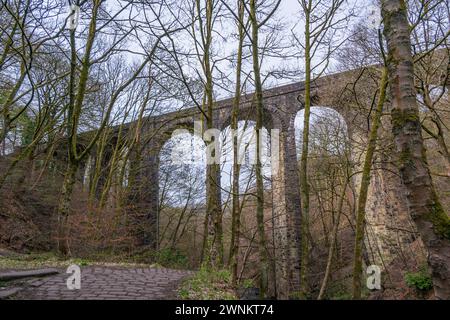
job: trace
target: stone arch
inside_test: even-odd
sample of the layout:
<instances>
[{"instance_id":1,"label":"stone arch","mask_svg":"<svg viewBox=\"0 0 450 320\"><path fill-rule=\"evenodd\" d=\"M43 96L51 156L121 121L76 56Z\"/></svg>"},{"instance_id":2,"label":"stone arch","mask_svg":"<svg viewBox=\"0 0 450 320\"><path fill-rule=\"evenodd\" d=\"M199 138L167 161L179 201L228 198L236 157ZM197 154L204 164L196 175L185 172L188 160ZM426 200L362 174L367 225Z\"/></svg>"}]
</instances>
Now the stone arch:
<instances>
[{"instance_id":1,"label":"stone arch","mask_svg":"<svg viewBox=\"0 0 450 320\"><path fill-rule=\"evenodd\" d=\"M195 118L181 118L167 121L163 121L153 124L151 130L151 138L148 143L152 145L155 149L155 153L159 153L161 149L166 142L172 138L173 133L177 130L181 129L189 131L192 135L194 132L194 126Z\"/></svg>"},{"instance_id":2,"label":"stone arch","mask_svg":"<svg viewBox=\"0 0 450 320\"><path fill-rule=\"evenodd\" d=\"M192 133L194 129L195 117L179 117L181 118L158 119L152 123L148 123L142 131L146 136L140 146L138 146L139 154L132 160L136 178L135 185L138 187L132 191L132 197L129 201L135 209L136 215L139 217L141 226L138 238L141 243L155 249L158 249L159 211L159 177L160 153L165 144L171 139L173 132L179 129L185 129Z\"/></svg>"},{"instance_id":3,"label":"stone arch","mask_svg":"<svg viewBox=\"0 0 450 320\"><path fill-rule=\"evenodd\" d=\"M371 171L371 178L366 205L366 220L367 230L365 240L365 248L373 254L368 254L370 261L375 264L382 265L389 262L393 252L399 252L403 251L402 247L412 241L410 235L415 233L409 217L404 195L398 191L403 188L394 159L393 153L386 150L375 155L379 158L374 159L374 165ZM346 122L348 139L351 149L351 157L355 173L352 177L352 183L355 190L355 202L359 195L359 189L361 182L361 173L357 173L362 170L371 122L372 111L365 109L351 97L344 94L338 99L331 97L323 90L316 93L318 97L312 106L325 106L338 112ZM390 119L384 117L378 132L378 145L388 149L392 140L391 132ZM361 104L370 107L370 101L361 102L368 96L360 96ZM385 104L385 109L389 110L389 99ZM330 92L336 93L336 89Z\"/></svg>"},{"instance_id":4,"label":"stone arch","mask_svg":"<svg viewBox=\"0 0 450 320\"><path fill-rule=\"evenodd\" d=\"M319 105L311 105L310 126L310 135L314 133L315 127L315 123L325 117L329 116L334 117L331 119L338 119L340 124L341 122L344 127L342 128L341 126L340 130L345 129L345 138L350 139L351 133L349 127L346 120L342 114L337 111L337 108ZM297 149L297 154L299 157L299 151L302 141L298 140L301 135L301 132L303 128L304 108L301 108L296 114L294 118L295 133L296 137ZM336 132L339 134L342 132Z\"/></svg>"},{"instance_id":5,"label":"stone arch","mask_svg":"<svg viewBox=\"0 0 450 320\"><path fill-rule=\"evenodd\" d=\"M243 120L238 120L238 128L239 138L241 138L239 148L240 148L240 152L244 152L244 147L248 144L248 148L245 150L246 154L254 151L255 145L249 145L255 143L255 137L251 135L252 131L256 128L255 120L251 119L247 119ZM221 145L222 151L225 145L227 146L227 157L224 157L224 153L222 152L221 157L221 163L225 161L231 161L230 155L232 154L232 147L231 124L226 125L228 126L222 128L221 133ZM271 129L263 125L262 127L263 135L267 135L267 141L262 141L270 144ZM242 124L247 123L247 127L243 128ZM268 150L264 150L264 152L268 153ZM244 165L248 163L242 163Z\"/></svg>"},{"instance_id":6,"label":"stone arch","mask_svg":"<svg viewBox=\"0 0 450 320\"><path fill-rule=\"evenodd\" d=\"M193 134L191 130L186 131L188 132L172 136L164 142L159 151L158 172L158 181L154 183L158 185L158 202L163 206L158 208L157 217L157 236L159 245L172 247L172 240L175 241L175 237L168 239L167 234L180 236L180 231L176 226L176 222L167 224L167 218L173 207L183 207L194 204L202 206L206 204L206 186L205 182L206 172L206 161L204 155L197 153L194 159L189 156L194 152L203 152L204 141L199 137ZM186 198L179 198L180 194L190 194L189 203ZM200 224L195 226L196 231L202 232L201 228L204 224ZM184 236L191 231L185 231ZM193 253L192 257L199 258ZM189 189L194 192L188 192ZM200 214L201 210L196 212Z\"/></svg>"},{"instance_id":7,"label":"stone arch","mask_svg":"<svg viewBox=\"0 0 450 320\"><path fill-rule=\"evenodd\" d=\"M271 134L277 138L276 147L271 150L277 154L277 161L272 161L272 182L274 226L275 231L274 237L275 267L276 271L274 292L277 292L278 298L288 298L290 293L298 290L300 280L299 273L300 257L299 253L300 247L300 236L301 204L298 186L298 171L295 148L294 120L296 112L300 107L300 103L292 92L296 93L288 87L289 92L285 94L276 93L271 96L265 97L263 126L269 131L275 129ZM255 120L256 112L255 107L251 103L251 98L240 105L239 120ZM231 121L231 106L227 110L223 110L219 116L221 129L227 128Z\"/></svg>"},{"instance_id":8,"label":"stone arch","mask_svg":"<svg viewBox=\"0 0 450 320\"><path fill-rule=\"evenodd\" d=\"M254 176L245 174L251 171L251 168L256 162L256 138L253 131L256 126L254 120L247 119L238 121L238 137L240 160L241 158L240 166L241 164L240 183L241 187L246 186L250 178L254 179ZM231 128L231 124L228 125L221 130L221 177L222 199L232 201L227 196L231 191L233 180L233 144ZM263 174L268 176L271 174L270 165L271 150L270 145L271 134L269 129L263 126L263 137L268 140L262 141L267 145L263 145L262 159L263 169ZM248 126L244 129L243 124L247 122Z\"/></svg>"},{"instance_id":9,"label":"stone arch","mask_svg":"<svg viewBox=\"0 0 450 320\"><path fill-rule=\"evenodd\" d=\"M304 90L304 83L300 82L270 89L264 91L264 126L268 129L279 129L279 169L275 175L272 174L274 201L278 206L275 208L277 231L276 237L277 247L276 285L279 298L288 298L292 292L298 291L299 285L299 254L301 206L298 184L298 172L295 142L295 117L298 111L302 109L302 94ZM358 90L374 92L366 89L376 81L376 77L365 72L362 78L359 70L334 75L324 76L313 82L313 106L330 106L343 116L351 136L364 138L368 133L367 106L354 101L354 92L350 90L344 91L349 84L355 83L356 79L360 79ZM201 114L197 108L190 108L179 112L166 114L148 119L146 130L154 136L148 143L148 148L158 150L177 128L192 130L194 119L200 119ZM232 109L232 99L216 102L213 114L214 125L218 130L222 130L230 124ZM242 97L240 107L239 120L255 120L256 111L252 102L254 94L249 94ZM149 212L148 208L153 201L151 195L142 193L141 198L145 204L143 208ZM142 161L155 167L155 153L148 152ZM152 178L151 170L144 169L141 176L153 182L157 181L157 176ZM358 95L358 99L367 99L367 95Z\"/></svg>"},{"instance_id":10,"label":"stone arch","mask_svg":"<svg viewBox=\"0 0 450 320\"><path fill-rule=\"evenodd\" d=\"M255 107L251 106L246 106L239 109L238 117L238 121L251 121L256 122L256 111ZM274 118L272 113L270 109L265 106L263 113L263 125L268 131L274 127ZM220 117L219 124L219 129L221 132L231 125L232 112L228 111Z\"/></svg>"}]
</instances>

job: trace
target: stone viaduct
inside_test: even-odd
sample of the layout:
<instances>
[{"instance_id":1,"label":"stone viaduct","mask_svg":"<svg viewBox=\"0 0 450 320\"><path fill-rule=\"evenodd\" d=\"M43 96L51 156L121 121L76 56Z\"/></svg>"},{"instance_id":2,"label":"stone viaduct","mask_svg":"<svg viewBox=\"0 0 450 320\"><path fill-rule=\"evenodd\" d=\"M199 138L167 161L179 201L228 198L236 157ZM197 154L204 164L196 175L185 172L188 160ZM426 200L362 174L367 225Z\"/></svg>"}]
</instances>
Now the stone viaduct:
<instances>
[{"instance_id":1,"label":"stone viaduct","mask_svg":"<svg viewBox=\"0 0 450 320\"><path fill-rule=\"evenodd\" d=\"M264 125L267 130L279 128L278 169L272 173L273 202L275 221L275 239L277 291L280 298L287 298L299 289L299 237L301 210L301 202L299 190L299 175L297 161L294 122L297 112L303 108L304 83L300 82L264 90ZM147 138L140 141L141 156L133 158L131 167L136 168L135 182L136 188L132 194L130 200L137 212L141 212L142 243L155 247L158 229L159 165L159 152L174 130L181 128L194 129L194 121L200 121L202 116L198 108L194 107L160 115L144 118L141 124L128 123L123 130L122 135L135 134L135 128L139 124L139 135ZM368 109L361 109L361 105L354 101L352 90L358 87L358 96L362 96L364 91L376 92L377 68L371 71L352 70L323 77L313 83L313 105L329 107L337 111L346 120L348 133L354 152L355 162L360 162L369 127ZM376 245L378 251L383 253L395 250L395 246L406 241L411 241L409 232L400 235L392 232L400 223L404 228L407 220L407 208L395 166L385 170L377 170L374 174L369 192L367 208L367 219L370 226L369 235L370 245ZM216 128L221 130L230 125L233 99L227 99L216 102L213 121ZM246 94L241 98L239 120L254 120L256 114L252 102L253 94ZM389 122L381 129L389 140ZM356 175L353 183L357 186L360 179ZM207 190L207 192L220 192L220 186L217 190ZM371 91L366 89L375 86Z\"/></svg>"}]
</instances>

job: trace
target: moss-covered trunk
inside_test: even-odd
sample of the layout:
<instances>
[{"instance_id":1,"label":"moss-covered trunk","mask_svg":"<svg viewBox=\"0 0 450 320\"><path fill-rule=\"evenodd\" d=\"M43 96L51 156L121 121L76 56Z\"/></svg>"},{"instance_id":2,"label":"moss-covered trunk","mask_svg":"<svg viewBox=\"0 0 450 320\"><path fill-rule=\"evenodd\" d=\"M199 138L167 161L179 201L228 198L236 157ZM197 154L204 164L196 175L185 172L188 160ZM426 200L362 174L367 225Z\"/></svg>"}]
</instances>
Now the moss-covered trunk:
<instances>
[{"instance_id":1,"label":"moss-covered trunk","mask_svg":"<svg viewBox=\"0 0 450 320\"><path fill-rule=\"evenodd\" d=\"M301 235L301 269L300 276L301 294L304 298L308 293L307 277L309 250L308 237L309 221L309 187L307 170L307 166L309 143L309 130L310 118L311 96L311 63L310 20L312 1L309 1L305 13L305 72L304 115L302 139L302 150L300 164L300 189L303 208L301 228L302 228Z\"/></svg>"},{"instance_id":2,"label":"moss-covered trunk","mask_svg":"<svg viewBox=\"0 0 450 320\"><path fill-rule=\"evenodd\" d=\"M58 209L58 233L63 233L67 228L67 221L70 210L70 204L72 196L73 186L75 183L75 174L83 157L77 153L78 139L77 139L79 124L89 76L89 72L91 65L90 59L96 33L97 19L97 15L101 2L100 0L94 2L91 20L89 26L89 31L86 42L86 46L79 77L78 85L76 86L75 76L77 68L76 62L77 60L75 42L75 30L70 30L71 60L71 66L69 86L69 102L66 122L67 130L68 158L69 163L65 175L65 179L63 185L63 194L60 201ZM59 238L57 245L59 253L64 255L71 254L67 246L62 245ZM78 89L75 95L75 88Z\"/></svg>"},{"instance_id":3,"label":"moss-covered trunk","mask_svg":"<svg viewBox=\"0 0 450 320\"><path fill-rule=\"evenodd\" d=\"M410 30L407 17L407 8L404 0L383 0L382 5L382 12L384 24L384 33L386 38L389 53L388 58L389 80L393 97L393 103L391 113L392 128L396 150L398 157L398 163L408 202L409 211L426 248L428 252L428 264L431 270L435 294L438 299L450 299L450 219L440 203L432 183L422 136L419 112L414 85L414 71L410 39Z\"/></svg>"},{"instance_id":4,"label":"moss-covered trunk","mask_svg":"<svg viewBox=\"0 0 450 320\"><path fill-rule=\"evenodd\" d=\"M78 168L78 164L69 163L66 172L62 187L60 200L58 210L58 216L57 237L56 241L57 247L57 251L61 254L65 256L70 256L69 235L69 231L68 220L70 213L70 208L73 190L76 180L76 175Z\"/></svg>"},{"instance_id":5,"label":"moss-covered trunk","mask_svg":"<svg viewBox=\"0 0 450 320\"><path fill-rule=\"evenodd\" d=\"M238 121L239 108L241 91L241 78L242 56L244 36L244 4L242 0L238 0L238 19L237 24L239 37L238 46L236 68L236 83L235 96L233 106L231 123L233 144L233 167L232 202L232 224L229 261L232 277L232 284L235 288L237 284L238 261L237 257L239 252L240 224L240 212L239 189L240 170L239 157Z\"/></svg>"},{"instance_id":6,"label":"moss-covered trunk","mask_svg":"<svg viewBox=\"0 0 450 320\"><path fill-rule=\"evenodd\" d=\"M269 267L268 263L264 222L264 190L262 172L261 156L263 117L263 99L261 78L259 61L258 38L259 29L256 11L256 0L250 0L250 17L252 29L252 55L255 84L255 100L257 116L256 117L256 164L255 168L256 180L256 186L257 208L256 213L258 234L259 240L258 245L260 277L260 297L262 298L266 296L268 287L268 271Z\"/></svg>"},{"instance_id":7,"label":"moss-covered trunk","mask_svg":"<svg viewBox=\"0 0 450 320\"><path fill-rule=\"evenodd\" d=\"M331 237L331 241L329 245L328 251L328 255L325 273L321 286L319 294L317 300L321 300L324 298L330 277L333 259L337 242L340 220L342 213L344 201L346 195L348 183L348 179L347 178L343 186L342 191L339 198L337 214L336 219L334 223L332 232Z\"/></svg>"},{"instance_id":8,"label":"moss-covered trunk","mask_svg":"<svg viewBox=\"0 0 450 320\"><path fill-rule=\"evenodd\" d=\"M380 91L376 109L372 118L368 144L365 156L357 206L356 221L356 230L354 251L353 272L353 299L361 299L361 294L362 260L362 256L365 228L365 210L367 199L373 156L376 148L376 144L378 129L380 124L383 107L385 100L385 95L388 81L387 68L385 66L382 72L380 83Z\"/></svg>"},{"instance_id":9,"label":"moss-covered trunk","mask_svg":"<svg viewBox=\"0 0 450 320\"><path fill-rule=\"evenodd\" d=\"M207 166L207 197L206 201L207 207L207 214L209 218L208 227L208 231L209 235L208 244L209 253L207 262L214 268L221 268L223 264L223 241L222 218L220 183L220 164L215 162ZM202 11L199 0L197 0L197 9L199 28L204 46L203 61L203 68L206 80L205 84L206 112L207 116L206 123L206 129L214 129L213 112L214 107L213 88L213 80L211 60L211 50L214 16L213 17L214 4L212 0L207 0L205 4L205 22L201 18ZM214 153L219 152L219 150L214 150ZM215 154L211 155L215 158Z\"/></svg>"}]
</instances>

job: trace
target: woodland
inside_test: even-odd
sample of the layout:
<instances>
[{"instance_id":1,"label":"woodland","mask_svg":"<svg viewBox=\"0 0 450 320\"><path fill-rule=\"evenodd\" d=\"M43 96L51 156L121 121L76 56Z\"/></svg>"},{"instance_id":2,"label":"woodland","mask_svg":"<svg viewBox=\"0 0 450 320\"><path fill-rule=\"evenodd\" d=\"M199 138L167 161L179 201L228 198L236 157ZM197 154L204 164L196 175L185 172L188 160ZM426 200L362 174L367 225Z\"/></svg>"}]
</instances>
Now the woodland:
<instances>
[{"instance_id":1,"label":"woodland","mask_svg":"<svg viewBox=\"0 0 450 320\"><path fill-rule=\"evenodd\" d=\"M450 0L0 0L0 270L72 263L86 265L102 263L135 264L194 271L194 276L179 288L180 299L240 299L247 295L267 299L450 299ZM289 289L278 290L280 252L276 213L280 204L266 151L272 149L267 124L267 90L296 84L301 92L296 101L299 110L286 137L295 140L295 192L299 195L298 214L286 206L283 212L294 224L289 244L295 258L290 259ZM148 120L170 114L176 117L191 109L200 114L200 133L215 129L215 116L223 99L228 99L230 122L220 130L220 162L208 163L208 141L188 130L165 138L159 150L148 151L151 142L161 138L168 125L154 132L145 130ZM157 154L158 175L143 181L133 159L147 159L149 152ZM156 208L147 209L136 200L137 191L157 189ZM151 241L142 238L149 215L155 218ZM370 266L380 271L380 286L369 286ZM248 118L242 110L243 101L250 101L253 112ZM253 157L254 161L239 161L241 148L247 160Z\"/></svg>"}]
</instances>

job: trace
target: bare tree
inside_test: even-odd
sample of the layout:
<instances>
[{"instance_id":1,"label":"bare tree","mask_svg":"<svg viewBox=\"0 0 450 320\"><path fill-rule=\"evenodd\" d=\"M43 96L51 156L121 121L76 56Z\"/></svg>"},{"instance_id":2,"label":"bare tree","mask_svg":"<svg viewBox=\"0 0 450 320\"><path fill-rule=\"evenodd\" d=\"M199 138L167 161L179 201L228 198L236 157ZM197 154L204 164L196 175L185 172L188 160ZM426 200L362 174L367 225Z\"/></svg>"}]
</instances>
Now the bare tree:
<instances>
[{"instance_id":1,"label":"bare tree","mask_svg":"<svg viewBox=\"0 0 450 320\"><path fill-rule=\"evenodd\" d=\"M350 17L347 14L341 15L342 8L344 4L344 0L323 0L319 1L305 0L300 0L304 21L305 35L304 40L300 39L294 32L294 42L304 50L305 74L305 83L303 107L304 107L304 115L302 148L300 166L300 186L302 202L302 235L301 240L302 244L301 251L301 294L305 296L308 290L307 285L307 276L309 249L308 241L310 206L310 196L308 179L307 175L308 165L309 129L310 123L311 93L312 83L316 80L326 71L330 61L331 55L343 42L339 37L339 30L343 27L343 23Z\"/></svg>"},{"instance_id":2,"label":"bare tree","mask_svg":"<svg viewBox=\"0 0 450 320\"><path fill-rule=\"evenodd\" d=\"M386 90L388 83L388 73L387 68L385 65L382 69L382 73L380 81L378 99L375 111L371 120L371 127L368 140L364 162L358 201L356 219L356 229L353 268L353 299L361 299L361 278L363 270L362 269L362 255L365 225L365 213L367 200L367 196L370 182L372 163L377 143L378 129L381 123L381 118L386 95ZM381 50L383 50L381 36L381 31L379 37Z\"/></svg>"},{"instance_id":3,"label":"bare tree","mask_svg":"<svg viewBox=\"0 0 450 320\"><path fill-rule=\"evenodd\" d=\"M407 18L407 10L405 2L400 0L384 0L382 4L382 13L384 25L384 34L387 39L389 80L393 98L393 104L391 112L393 135L399 162L400 171L407 195L408 205L412 219L415 223L429 254L428 261L432 274L435 294L438 299L448 299L450 295L450 242L450 220L439 200L433 186L425 154L419 116L419 112L415 94L413 57L411 53L410 30Z\"/></svg>"}]
</instances>

